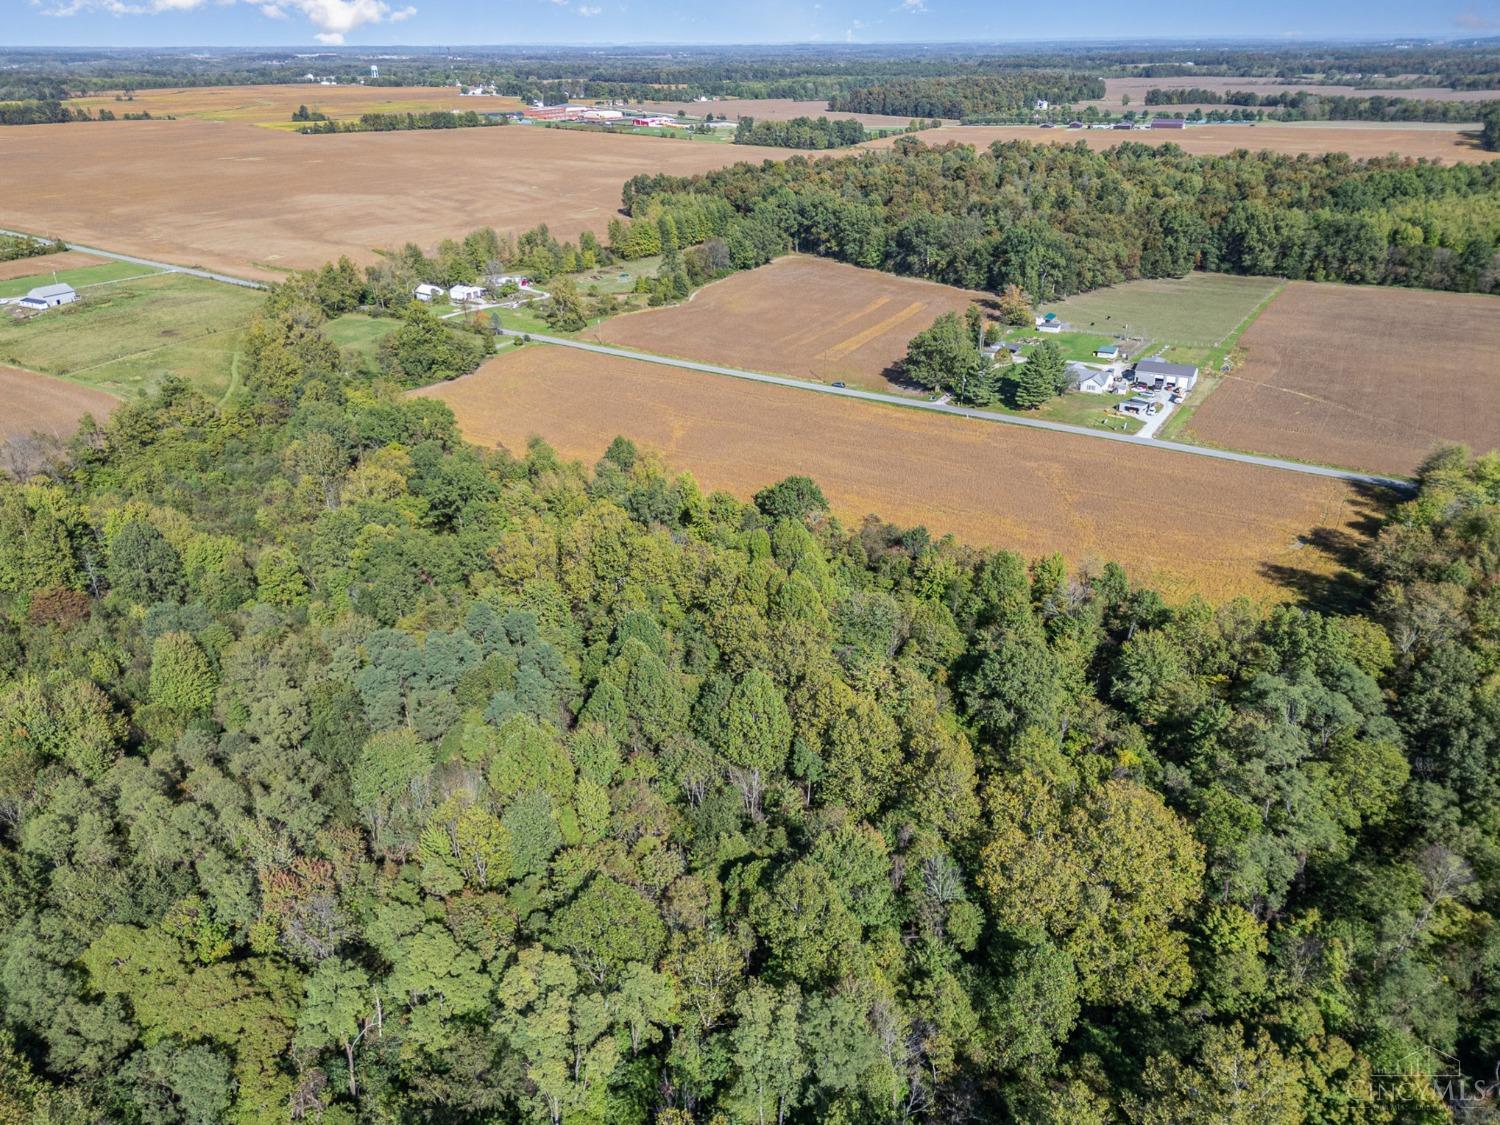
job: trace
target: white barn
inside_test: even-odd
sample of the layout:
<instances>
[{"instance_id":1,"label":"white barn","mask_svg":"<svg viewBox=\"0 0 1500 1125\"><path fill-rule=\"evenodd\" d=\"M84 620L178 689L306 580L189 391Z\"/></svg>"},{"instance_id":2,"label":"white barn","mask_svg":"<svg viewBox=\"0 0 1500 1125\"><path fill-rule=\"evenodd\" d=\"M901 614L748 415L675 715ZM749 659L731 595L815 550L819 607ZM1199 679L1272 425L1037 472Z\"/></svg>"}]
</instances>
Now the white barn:
<instances>
[{"instance_id":1,"label":"white barn","mask_svg":"<svg viewBox=\"0 0 1500 1125\"><path fill-rule=\"evenodd\" d=\"M443 287L426 283L417 285L414 291L414 295L417 300L428 302L433 300L444 293Z\"/></svg>"},{"instance_id":2,"label":"white barn","mask_svg":"<svg viewBox=\"0 0 1500 1125\"><path fill-rule=\"evenodd\" d=\"M70 284L56 283L35 288L17 302L20 307L35 310L42 310L76 302L80 297Z\"/></svg>"},{"instance_id":3,"label":"white barn","mask_svg":"<svg viewBox=\"0 0 1500 1125\"><path fill-rule=\"evenodd\" d=\"M458 284L451 287L448 292L449 299L455 303L475 302L482 300L485 294L484 288L479 286Z\"/></svg>"}]
</instances>

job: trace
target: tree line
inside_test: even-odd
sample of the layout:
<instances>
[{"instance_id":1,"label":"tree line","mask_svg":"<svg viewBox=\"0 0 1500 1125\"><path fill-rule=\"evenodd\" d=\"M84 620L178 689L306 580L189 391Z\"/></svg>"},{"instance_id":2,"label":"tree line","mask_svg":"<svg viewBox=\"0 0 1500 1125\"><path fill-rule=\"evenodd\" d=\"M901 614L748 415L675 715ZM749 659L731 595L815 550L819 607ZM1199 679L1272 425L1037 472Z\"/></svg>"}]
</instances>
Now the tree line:
<instances>
[{"instance_id":1,"label":"tree line","mask_svg":"<svg viewBox=\"0 0 1500 1125\"><path fill-rule=\"evenodd\" d=\"M1273 117L1280 120L1418 121L1464 123L1482 117L1494 106L1500 103L1408 98L1388 95L1330 95L1319 93L1316 89L1262 94L1252 91L1219 91L1190 87L1165 89L1151 88L1143 97L1146 106L1191 104L1226 105L1280 109Z\"/></svg>"},{"instance_id":2,"label":"tree line","mask_svg":"<svg viewBox=\"0 0 1500 1125\"><path fill-rule=\"evenodd\" d=\"M812 118L804 116L783 121L757 120L753 117L743 116L738 119L732 143L807 149L827 149L847 147L864 142L871 135L858 120L851 118L831 120L825 117Z\"/></svg>"},{"instance_id":3,"label":"tree line","mask_svg":"<svg viewBox=\"0 0 1500 1125\"><path fill-rule=\"evenodd\" d=\"M497 126L511 124L507 116L482 114L472 110L460 111L440 110L414 113L365 113L356 120L337 121L309 114L304 119L311 123L300 126L297 132L306 135L364 132L431 130Z\"/></svg>"},{"instance_id":4,"label":"tree line","mask_svg":"<svg viewBox=\"0 0 1500 1125\"><path fill-rule=\"evenodd\" d=\"M1493 693L1500 459L1443 452L1350 565L1359 577L1343 609L1166 600L1116 567L977 550L921 529L836 520L814 481L790 477L744 501L700 486L622 438L589 470L536 441L515 452L466 445L447 407L345 366L324 335L315 276L274 290L255 326L244 396L220 409L177 380L80 431L39 474L0 486L0 1113L17 1121L497 1120L566 1123L1256 1122L1445 1120L1443 1096L1404 1060L1438 1050L1447 1069L1485 1079L1500 1046L1498 978L1500 724Z\"/></svg>"},{"instance_id":5,"label":"tree line","mask_svg":"<svg viewBox=\"0 0 1500 1125\"><path fill-rule=\"evenodd\" d=\"M1038 72L1025 74L894 78L842 91L829 97L829 111L886 114L914 118L961 118L989 114L1007 114L1030 108L1037 99L1065 103L1103 98L1106 88L1101 78L1080 74Z\"/></svg>"},{"instance_id":6,"label":"tree line","mask_svg":"<svg viewBox=\"0 0 1500 1125\"><path fill-rule=\"evenodd\" d=\"M147 111L125 112L117 116L113 110L101 107L95 115L86 107L75 107L56 100L28 100L9 102L0 101L0 126L50 124L91 121L136 120L152 120L154 116Z\"/></svg>"},{"instance_id":7,"label":"tree line","mask_svg":"<svg viewBox=\"0 0 1500 1125\"><path fill-rule=\"evenodd\" d=\"M10 235L0 234L0 262L59 253L68 250L67 245L60 240L39 239L28 235Z\"/></svg>"},{"instance_id":8,"label":"tree line","mask_svg":"<svg viewBox=\"0 0 1500 1125\"><path fill-rule=\"evenodd\" d=\"M1193 269L1335 281L1487 292L1500 288L1496 257L1500 223L1492 204L1500 179L1500 162L1451 166L1394 158L1354 160L1342 154L1313 157L1242 151L1223 156L1194 156L1176 147L1127 143L1099 152L1085 146L998 142L983 152L964 145L926 146L906 136L891 149L852 156L742 164L694 177L637 175L622 190L623 209L653 222L661 211L689 209L712 218L710 233L737 248L736 267L787 248L967 288L997 292L1013 284L1043 301L1138 277L1180 276ZM631 238L636 224L620 224L619 239Z\"/></svg>"}]
</instances>

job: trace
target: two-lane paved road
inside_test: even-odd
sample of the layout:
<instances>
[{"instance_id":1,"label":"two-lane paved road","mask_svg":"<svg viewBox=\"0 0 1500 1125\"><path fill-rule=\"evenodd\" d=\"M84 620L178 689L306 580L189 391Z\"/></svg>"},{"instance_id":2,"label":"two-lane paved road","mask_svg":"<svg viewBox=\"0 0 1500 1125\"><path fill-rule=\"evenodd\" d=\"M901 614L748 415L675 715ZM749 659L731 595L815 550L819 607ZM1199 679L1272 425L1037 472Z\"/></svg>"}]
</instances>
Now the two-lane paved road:
<instances>
[{"instance_id":1,"label":"two-lane paved road","mask_svg":"<svg viewBox=\"0 0 1500 1125\"><path fill-rule=\"evenodd\" d=\"M502 329L502 334L515 337L528 336L535 341L617 357L770 384L808 392L826 394L933 412L980 421L1052 431L1099 440L1112 441L1182 454L1236 462L1273 469L1338 479L1404 491L1411 491L1414 485L1406 480L1188 444L1081 427L1068 424L976 410L943 402L935 402L846 387L839 387L689 360L671 358L581 340Z\"/></svg>"},{"instance_id":2,"label":"two-lane paved road","mask_svg":"<svg viewBox=\"0 0 1500 1125\"><path fill-rule=\"evenodd\" d=\"M256 289L270 288L265 283L200 269L128 255L104 249L71 242L65 242L68 249L99 257L143 266L166 272L174 272L241 287ZM45 243L53 240L23 232L0 228L0 235L35 238Z\"/></svg>"}]
</instances>

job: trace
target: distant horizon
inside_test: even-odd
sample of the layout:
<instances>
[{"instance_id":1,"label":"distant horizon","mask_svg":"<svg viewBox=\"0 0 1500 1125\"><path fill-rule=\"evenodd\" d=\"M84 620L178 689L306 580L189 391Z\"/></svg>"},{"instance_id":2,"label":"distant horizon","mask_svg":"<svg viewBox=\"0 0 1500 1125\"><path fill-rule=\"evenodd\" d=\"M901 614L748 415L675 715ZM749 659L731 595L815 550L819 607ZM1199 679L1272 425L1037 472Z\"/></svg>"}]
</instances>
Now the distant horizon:
<instances>
[{"instance_id":1,"label":"distant horizon","mask_svg":"<svg viewBox=\"0 0 1500 1125\"><path fill-rule=\"evenodd\" d=\"M785 40L690 41L684 40L611 40L583 41L541 40L508 42L411 42L322 44L317 42L203 43L146 43L123 46L113 43L47 43L0 45L0 53L92 50L124 52L182 52L205 51L248 52L291 52L310 55L366 54L382 51L522 51L536 49L693 49L697 50L807 47L833 51L867 48L961 47L973 55L990 48L1063 46L1126 47L1159 45L1181 47L1249 46L1286 47L1293 44L1304 47L1389 44L1396 47L1408 45L1500 44L1500 35L1425 35L1320 36L1295 38L1258 35L1195 36L1081 37L1016 38L1009 40L902 39L861 41Z\"/></svg>"},{"instance_id":2,"label":"distant horizon","mask_svg":"<svg viewBox=\"0 0 1500 1125\"><path fill-rule=\"evenodd\" d=\"M1438 0L1422 8L1391 0L1266 0L1252 8L1207 9L1196 0L1154 0L1150 3L1066 0L1038 13L1010 11L976 0L766 0L752 7L707 11L685 0L524 0L500 10L478 10L457 0L0 0L12 13L7 19L7 49L269 50L345 46L368 50L389 47L485 47L640 48L712 48L994 44L998 46L1171 43L1449 43L1500 36L1500 0ZM402 32L399 44L389 42L396 27Z\"/></svg>"}]
</instances>

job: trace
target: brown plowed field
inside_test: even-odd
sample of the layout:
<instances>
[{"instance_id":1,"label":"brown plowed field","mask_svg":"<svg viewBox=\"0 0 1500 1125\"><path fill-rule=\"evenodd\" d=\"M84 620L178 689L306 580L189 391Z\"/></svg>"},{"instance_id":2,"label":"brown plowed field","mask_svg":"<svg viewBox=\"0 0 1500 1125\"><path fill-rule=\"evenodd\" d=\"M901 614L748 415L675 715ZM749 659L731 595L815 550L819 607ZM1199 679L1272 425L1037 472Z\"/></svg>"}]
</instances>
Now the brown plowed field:
<instances>
[{"instance_id":1,"label":"brown plowed field","mask_svg":"<svg viewBox=\"0 0 1500 1125\"><path fill-rule=\"evenodd\" d=\"M73 250L57 253L0 262L0 281L43 275L58 271L102 264L107 260Z\"/></svg>"},{"instance_id":2,"label":"brown plowed field","mask_svg":"<svg viewBox=\"0 0 1500 1125\"><path fill-rule=\"evenodd\" d=\"M245 276L276 279L280 268L314 267L345 253L361 263L375 260L374 249L415 241L426 246L484 225L516 233L545 221L558 236L572 240L585 228L602 235L619 208L621 185L638 172L693 174L748 160L787 156L786 150L518 126L494 128L304 136L236 124L198 121L114 122L0 128L0 185L27 185L5 196L5 226L54 232L68 239L183 265L199 265Z\"/></svg>"},{"instance_id":3,"label":"brown plowed field","mask_svg":"<svg viewBox=\"0 0 1500 1125\"><path fill-rule=\"evenodd\" d=\"M1266 150L1292 155L1342 152L1358 159L1394 155L1453 163L1480 163L1500 158L1478 147L1478 132L1431 126L1370 126L1364 123L1308 123L1283 125L1205 125L1176 130L1150 130L1046 129L1028 126L947 126L919 133L919 139L929 146L957 142L983 148L997 141L1029 140L1034 142L1073 143L1081 141L1095 149L1113 147L1125 141L1152 144L1173 143L1192 154L1223 155L1239 149ZM866 143L866 147L891 147L898 138L888 137Z\"/></svg>"},{"instance_id":4,"label":"brown plowed field","mask_svg":"<svg viewBox=\"0 0 1500 1125\"><path fill-rule=\"evenodd\" d=\"M1500 297L1294 282L1278 296L1240 338L1246 359L1205 400L1190 420L1191 435L1212 444L1383 473L1410 474L1437 445L1461 441L1480 453L1500 446Z\"/></svg>"},{"instance_id":5,"label":"brown plowed field","mask_svg":"<svg viewBox=\"0 0 1500 1125\"><path fill-rule=\"evenodd\" d=\"M901 525L921 524L938 534L951 532L976 545L1011 548L1030 556L1061 550L1077 566L1116 560L1176 598L1196 591L1217 599L1239 594L1286 598L1292 586L1315 587L1337 567L1321 546L1300 545L1300 536L1332 547L1353 540L1351 525L1369 516L1367 501L1341 482L1194 457L829 397L556 347L515 348L469 376L415 392L449 402L467 436L479 443L521 451L530 435L540 434L566 457L593 462L619 433L663 453L672 466L691 471L706 488L725 488L742 497L792 473L816 478L839 517L855 523L871 512Z\"/></svg>"},{"instance_id":6,"label":"brown plowed field","mask_svg":"<svg viewBox=\"0 0 1500 1125\"><path fill-rule=\"evenodd\" d=\"M6 366L0 366L0 401L5 407L0 413L0 443L39 432L66 438L72 435L84 413L90 413L101 423L119 404L119 400L106 392L48 376Z\"/></svg>"},{"instance_id":7,"label":"brown plowed field","mask_svg":"<svg viewBox=\"0 0 1500 1125\"><path fill-rule=\"evenodd\" d=\"M988 300L986 295L816 258L786 257L754 270L737 274L701 289L685 304L624 315L604 322L595 333L600 341L641 351L827 382L840 381L882 392L894 389L885 374L904 356L908 341L943 312L964 310L970 303Z\"/></svg>"},{"instance_id":8,"label":"brown plowed field","mask_svg":"<svg viewBox=\"0 0 1500 1125\"><path fill-rule=\"evenodd\" d=\"M325 88L314 83L141 90L135 92L131 101L116 101L113 93L69 100L69 105L94 111L108 109L116 114L148 112L156 116L170 116L295 127L289 118L302 104L340 121L373 112L399 113L450 110L454 111L503 112L521 107L519 98L461 96L454 87L388 87L348 85Z\"/></svg>"}]
</instances>

